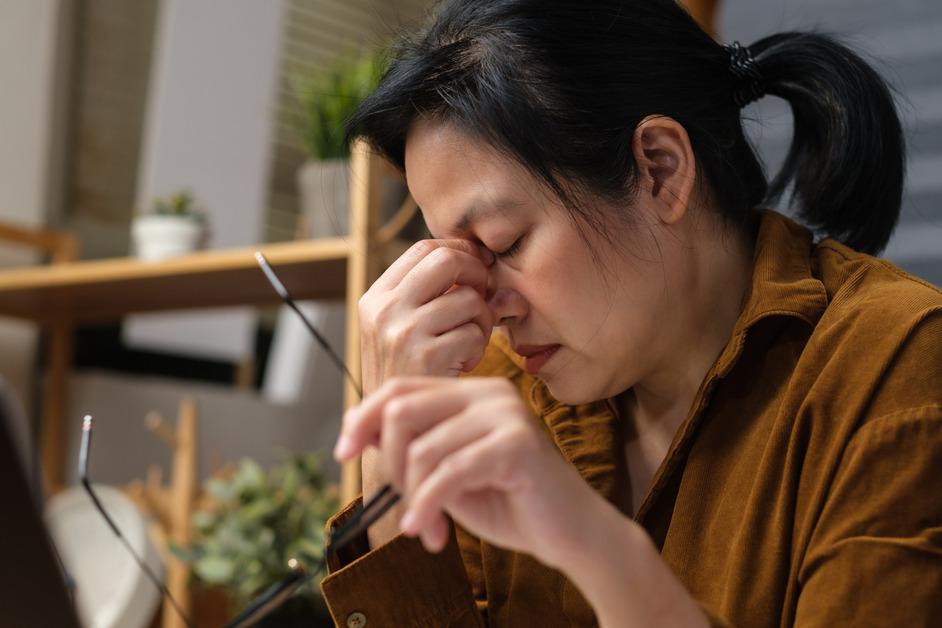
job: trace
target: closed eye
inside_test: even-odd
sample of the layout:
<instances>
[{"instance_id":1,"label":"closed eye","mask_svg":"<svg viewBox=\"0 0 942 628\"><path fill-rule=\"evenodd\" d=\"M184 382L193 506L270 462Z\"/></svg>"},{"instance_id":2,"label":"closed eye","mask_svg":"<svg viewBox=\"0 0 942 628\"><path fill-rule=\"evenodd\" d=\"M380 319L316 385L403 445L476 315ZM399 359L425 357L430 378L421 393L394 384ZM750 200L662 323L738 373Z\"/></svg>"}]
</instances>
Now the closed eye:
<instances>
[{"instance_id":1,"label":"closed eye","mask_svg":"<svg viewBox=\"0 0 942 628\"><path fill-rule=\"evenodd\" d=\"M524 236L520 236L507 248L500 252L495 252L495 255L500 258L504 258L504 259L512 257L519 252Z\"/></svg>"}]
</instances>

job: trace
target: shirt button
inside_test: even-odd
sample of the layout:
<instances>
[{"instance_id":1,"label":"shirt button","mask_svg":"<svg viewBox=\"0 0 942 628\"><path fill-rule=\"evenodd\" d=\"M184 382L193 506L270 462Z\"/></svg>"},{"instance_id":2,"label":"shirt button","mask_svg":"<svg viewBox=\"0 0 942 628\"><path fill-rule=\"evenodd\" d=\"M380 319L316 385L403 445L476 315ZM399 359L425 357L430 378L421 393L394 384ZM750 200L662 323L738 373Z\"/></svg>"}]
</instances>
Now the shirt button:
<instances>
[{"instance_id":1,"label":"shirt button","mask_svg":"<svg viewBox=\"0 0 942 628\"><path fill-rule=\"evenodd\" d=\"M360 612L354 612L347 616L346 622L347 628L361 628L365 626L367 622L366 616Z\"/></svg>"}]
</instances>

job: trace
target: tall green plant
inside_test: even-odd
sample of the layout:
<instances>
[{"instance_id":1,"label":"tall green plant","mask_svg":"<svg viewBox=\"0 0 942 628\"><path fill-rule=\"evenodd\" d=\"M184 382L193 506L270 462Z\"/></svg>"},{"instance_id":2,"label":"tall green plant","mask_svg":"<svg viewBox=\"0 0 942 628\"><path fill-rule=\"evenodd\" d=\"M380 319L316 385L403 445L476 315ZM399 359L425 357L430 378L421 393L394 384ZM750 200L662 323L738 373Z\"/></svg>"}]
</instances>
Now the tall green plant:
<instances>
[{"instance_id":1,"label":"tall green plant","mask_svg":"<svg viewBox=\"0 0 942 628\"><path fill-rule=\"evenodd\" d=\"M191 563L194 575L204 583L225 587L236 609L243 607L265 589L285 576L289 559L296 558L311 569L322 559L324 544L324 528L327 518L338 509L337 491L327 487L316 454L290 456L266 473L257 463L249 459L242 460L237 469L226 479L212 478L203 487L212 498L213 506L193 513L195 540L188 548L172 547L176 555ZM316 597L319 593L316 581L313 585L301 594Z\"/></svg>"},{"instance_id":2,"label":"tall green plant","mask_svg":"<svg viewBox=\"0 0 942 628\"><path fill-rule=\"evenodd\" d=\"M378 53L372 52L355 57L343 57L330 72L310 76L297 80L295 89L299 97L301 108L300 129L304 146L309 158L319 160L348 157L349 149L343 141L345 123L359 104L376 88L383 69L383 57Z\"/></svg>"}]
</instances>

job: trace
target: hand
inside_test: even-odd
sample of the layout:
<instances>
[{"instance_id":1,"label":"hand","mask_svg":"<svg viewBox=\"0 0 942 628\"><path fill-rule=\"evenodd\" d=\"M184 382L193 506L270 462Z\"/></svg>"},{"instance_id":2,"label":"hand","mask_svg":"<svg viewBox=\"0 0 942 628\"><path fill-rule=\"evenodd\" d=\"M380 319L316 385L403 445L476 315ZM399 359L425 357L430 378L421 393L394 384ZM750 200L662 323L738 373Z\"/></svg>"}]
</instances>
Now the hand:
<instances>
[{"instance_id":1,"label":"hand","mask_svg":"<svg viewBox=\"0 0 942 628\"><path fill-rule=\"evenodd\" d=\"M446 512L472 533L493 544L533 555L556 568L580 552L585 520L602 499L562 457L509 381L499 378L412 378L391 379L359 406L347 412L335 455L341 460L352 458L371 445L380 447L389 479L402 497L406 513L401 522L403 533L420 536L426 549L438 552L447 542Z\"/></svg>"},{"instance_id":2,"label":"hand","mask_svg":"<svg viewBox=\"0 0 942 628\"><path fill-rule=\"evenodd\" d=\"M486 302L489 265L493 263L493 253L467 240L423 240L414 245L386 270L359 301L363 388L366 393L375 390L389 377L411 375L455 375L472 369L482 358L493 326L493 315Z\"/></svg>"},{"instance_id":3,"label":"hand","mask_svg":"<svg viewBox=\"0 0 942 628\"><path fill-rule=\"evenodd\" d=\"M707 617L661 557L645 531L597 494L561 456L508 380L497 378L460 379L428 377L392 379L346 415L335 455L340 460L349 459L370 445L381 448L389 476L407 508L400 525L406 535L419 535L425 548L438 552L446 544L448 532L446 512L470 532L493 545L528 554L569 576L592 606L602 628L644 626L709 626Z\"/></svg>"}]
</instances>

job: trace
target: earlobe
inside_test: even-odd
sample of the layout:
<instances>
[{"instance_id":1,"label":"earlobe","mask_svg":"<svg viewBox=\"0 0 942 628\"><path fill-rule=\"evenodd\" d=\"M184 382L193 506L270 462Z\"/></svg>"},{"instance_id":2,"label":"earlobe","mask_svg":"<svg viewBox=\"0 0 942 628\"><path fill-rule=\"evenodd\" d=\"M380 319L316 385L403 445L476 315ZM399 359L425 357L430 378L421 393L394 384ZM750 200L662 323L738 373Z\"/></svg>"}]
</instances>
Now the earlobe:
<instances>
[{"instance_id":1,"label":"earlobe","mask_svg":"<svg viewBox=\"0 0 942 628\"><path fill-rule=\"evenodd\" d=\"M656 210L660 221L669 224L676 223L684 216L691 200L695 171L695 163L692 149L686 130L676 120L662 116L648 116L637 126L633 139L633 152L640 173L642 194L646 194Z\"/></svg>"}]
</instances>

